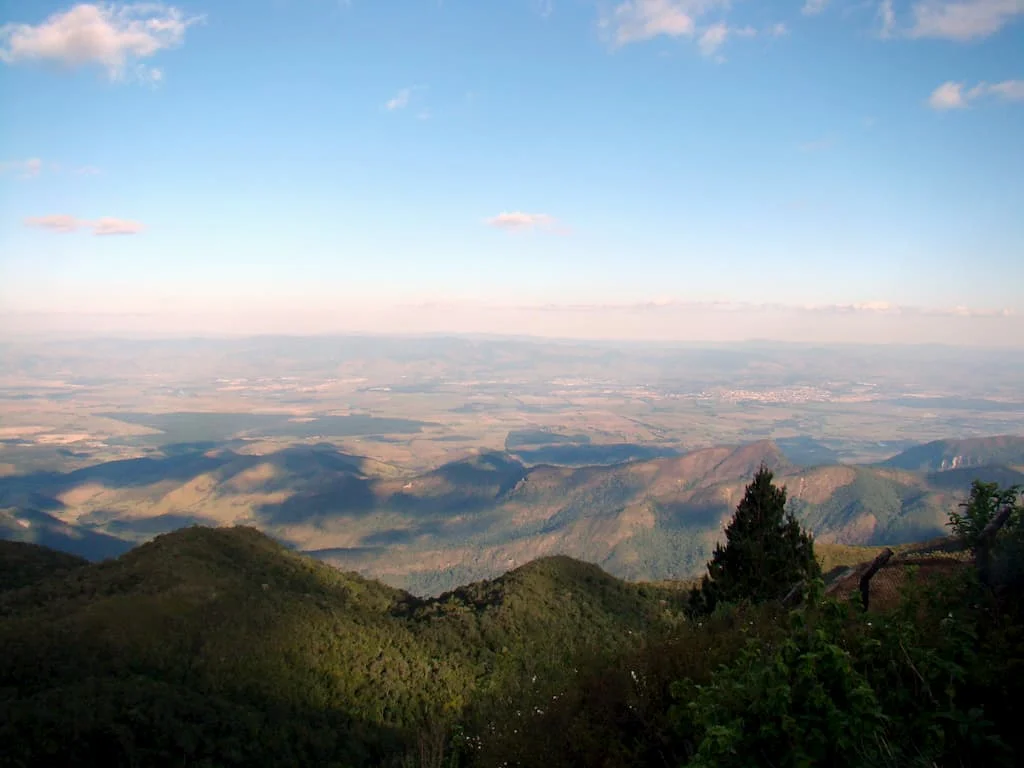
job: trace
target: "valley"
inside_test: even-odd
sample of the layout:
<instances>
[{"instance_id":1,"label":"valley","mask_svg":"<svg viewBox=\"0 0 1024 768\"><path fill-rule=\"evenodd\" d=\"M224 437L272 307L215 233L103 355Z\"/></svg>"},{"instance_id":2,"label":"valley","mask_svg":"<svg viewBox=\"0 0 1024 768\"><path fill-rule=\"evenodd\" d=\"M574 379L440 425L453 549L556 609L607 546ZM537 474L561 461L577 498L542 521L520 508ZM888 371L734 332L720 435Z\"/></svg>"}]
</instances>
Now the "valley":
<instances>
[{"instance_id":1,"label":"valley","mask_svg":"<svg viewBox=\"0 0 1024 768\"><path fill-rule=\"evenodd\" d=\"M636 580L690 579L704 564L743 487L761 462L772 468L788 489L792 508L821 542L864 545L897 544L943 535L947 516L977 477L1012 484L1024 478L1024 441L1006 435L1024 433L1020 356L976 350L954 352L940 348L815 348L787 345L662 346L503 339L360 337L265 339L35 341L6 343L1 357L0 534L98 559L118 554L161 533L192 525L252 525L292 548L418 594L435 594L469 581L492 577L539 557L564 554L598 564L616 576Z\"/></svg>"}]
</instances>

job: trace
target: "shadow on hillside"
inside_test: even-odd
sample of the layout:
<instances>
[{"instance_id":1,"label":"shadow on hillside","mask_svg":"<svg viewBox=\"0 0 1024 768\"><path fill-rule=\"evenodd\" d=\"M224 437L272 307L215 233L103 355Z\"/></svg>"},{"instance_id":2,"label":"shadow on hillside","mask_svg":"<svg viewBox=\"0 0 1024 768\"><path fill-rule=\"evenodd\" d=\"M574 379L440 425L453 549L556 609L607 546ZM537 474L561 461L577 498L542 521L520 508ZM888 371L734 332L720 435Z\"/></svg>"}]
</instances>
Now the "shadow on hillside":
<instances>
[{"instance_id":1,"label":"shadow on hillside","mask_svg":"<svg viewBox=\"0 0 1024 768\"><path fill-rule=\"evenodd\" d=\"M357 476L348 475L328 480L325 486L313 491L299 491L280 503L259 505L255 510L256 517L263 523L270 525L305 523L340 515L362 515L375 510L377 499L374 491L375 481Z\"/></svg>"},{"instance_id":2,"label":"shadow on hillside","mask_svg":"<svg viewBox=\"0 0 1024 768\"><path fill-rule=\"evenodd\" d=\"M599 445L595 444L551 445L525 449L519 448L510 449L520 460L528 464L548 464L568 466L610 465L632 461L679 456L682 452L673 448L624 443Z\"/></svg>"},{"instance_id":3,"label":"shadow on hillside","mask_svg":"<svg viewBox=\"0 0 1024 768\"><path fill-rule=\"evenodd\" d=\"M695 504L687 502L659 504L657 508L658 521L666 528L678 530L694 529L705 531L716 527L729 508L723 504Z\"/></svg>"},{"instance_id":4,"label":"shadow on hillside","mask_svg":"<svg viewBox=\"0 0 1024 768\"><path fill-rule=\"evenodd\" d=\"M260 491L302 491L312 486L320 497L330 497L336 490L322 487L332 482L345 484L362 477L363 458L342 453L329 444L290 446L276 452L260 455L240 454L223 447L226 443L198 442L175 444L166 447L167 455L110 461L64 473L49 471L0 477L0 505L29 506L45 510L61 509L65 506L57 497L77 487L93 484L111 489L140 488L161 483L187 483L203 475L212 474L218 482L225 482L259 465L271 465L278 473L263 481Z\"/></svg>"},{"instance_id":5,"label":"shadow on hillside","mask_svg":"<svg viewBox=\"0 0 1024 768\"><path fill-rule=\"evenodd\" d=\"M202 516L173 514L166 514L153 517L134 519L123 519L118 512L97 511L81 518L81 522L92 525L102 525L106 531L113 535L130 539L146 538L197 525L214 527L218 525L217 521Z\"/></svg>"},{"instance_id":6,"label":"shadow on hillside","mask_svg":"<svg viewBox=\"0 0 1024 768\"><path fill-rule=\"evenodd\" d=\"M487 515L466 520L448 521L443 519L423 522L410 528L400 529L394 528L370 533L361 539L360 544L366 547L385 547L412 543L421 537L444 537L446 545L456 542L464 542L489 531L492 527L493 520Z\"/></svg>"}]
</instances>

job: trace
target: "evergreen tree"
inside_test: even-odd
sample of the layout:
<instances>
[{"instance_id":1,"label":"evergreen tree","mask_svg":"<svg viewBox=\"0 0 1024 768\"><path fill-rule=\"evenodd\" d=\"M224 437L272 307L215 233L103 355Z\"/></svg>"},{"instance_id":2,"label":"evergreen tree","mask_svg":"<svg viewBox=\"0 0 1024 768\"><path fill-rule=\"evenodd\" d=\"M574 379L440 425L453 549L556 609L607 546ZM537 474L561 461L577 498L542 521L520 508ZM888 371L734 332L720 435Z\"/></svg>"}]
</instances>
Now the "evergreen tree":
<instances>
[{"instance_id":1,"label":"evergreen tree","mask_svg":"<svg viewBox=\"0 0 1024 768\"><path fill-rule=\"evenodd\" d=\"M737 602L745 600L755 603L782 598L797 582L820 576L820 568L815 557L812 538L786 508L786 488L774 486L772 473L763 463L745 492L726 531L726 543L717 545L700 586L691 591L691 609L697 613L711 613L720 602Z\"/></svg>"}]
</instances>

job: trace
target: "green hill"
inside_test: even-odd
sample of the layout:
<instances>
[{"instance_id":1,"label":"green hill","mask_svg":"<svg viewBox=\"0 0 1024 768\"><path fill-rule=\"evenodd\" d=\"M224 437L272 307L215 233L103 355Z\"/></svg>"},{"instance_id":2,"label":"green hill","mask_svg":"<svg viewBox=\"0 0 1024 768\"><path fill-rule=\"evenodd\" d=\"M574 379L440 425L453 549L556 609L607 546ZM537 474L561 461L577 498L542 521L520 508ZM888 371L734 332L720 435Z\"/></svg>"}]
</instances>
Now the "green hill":
<instances>
[{"instance_id":1,"label":"green hill","mask_svg":"<svg viewBox=\"0 0 1024 768\"><path fill-rule=\"evenodd\" d=\"M563 557L532 563L492 582L468 586L435 600L424 600L296 553L250 528L210 529L196 527L161 536L114 560L71 567L69 558L32 548L32 560L51 564L49 576L22 578L23 588L0 592L0 734L12 764L87 765L103 754L110 765L376 765L407 750L422 730L463 709L477 695L490 695L527 673L544 677L587 653L630 645L635 632L675 620L678 596L670 591L621 583L595 567ZM9 545L0 550L4 572L25 573L23 547Z\"/></svg>"},{"instance_id":2,"label":"green hill","mask_svg":"<svg viewBox=\"0 0 1024 768\"><path fill-rule=\"evenodd\" d=\"M31 543L0 540L0 591L12 590L31 585L48 578L60 575L88 564L87 560L70 554Z\"/></svg>"}]
</instances>

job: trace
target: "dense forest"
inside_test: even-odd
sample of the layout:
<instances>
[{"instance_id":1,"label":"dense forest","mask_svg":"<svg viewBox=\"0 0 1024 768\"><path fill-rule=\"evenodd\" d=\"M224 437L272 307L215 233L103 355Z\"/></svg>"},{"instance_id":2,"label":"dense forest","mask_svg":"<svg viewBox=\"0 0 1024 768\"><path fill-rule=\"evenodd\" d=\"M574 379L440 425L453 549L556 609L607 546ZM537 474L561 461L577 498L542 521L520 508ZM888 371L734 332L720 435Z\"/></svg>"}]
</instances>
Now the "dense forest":
<instances>
[{"instance_id":1,"label":"dense forest","mask_svg":"<svg viewBox=\"0 0 1024 768\"><path fill-rule=\"evenodd\" d=\"M951 543L969 553L958 568L925 578L911 571L896 604L865 611L859 601L827 589L813 541L786 510L786 494L764 468L753 478L700 584L629 584L570 557L544 558L493 579L425 600L294 553L251 528L189 528L159 537L115 559L92 564L30 544L5 543L0 550L0 735L3 765L206 766L254 765L425 766L1011 766L1024 760L1021 695L1024 690L1024 523L1019 491L978 482L961 508L950 510Z\"/></svg>"}]
</instances>

